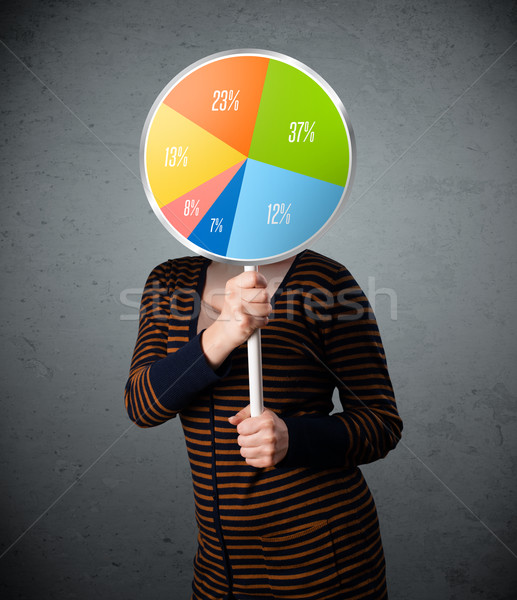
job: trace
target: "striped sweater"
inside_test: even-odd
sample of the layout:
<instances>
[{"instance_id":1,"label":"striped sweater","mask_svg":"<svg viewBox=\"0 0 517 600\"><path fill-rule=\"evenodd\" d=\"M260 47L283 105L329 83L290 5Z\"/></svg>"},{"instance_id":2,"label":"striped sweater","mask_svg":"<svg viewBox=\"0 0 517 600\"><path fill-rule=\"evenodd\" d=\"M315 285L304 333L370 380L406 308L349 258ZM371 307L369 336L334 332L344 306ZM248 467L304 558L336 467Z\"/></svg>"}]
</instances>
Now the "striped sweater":
<instances>
[{"instance_id":1,"label":"striped sweater","mask_svg":"<svg viewBox=\"0 0 517 600\"><path fill-rule=\"evenodd\" d=\"M197 328L197 318L209 260L199 256L176 258L160 264L150 273L142 295L139 329L125 392L125 405L130 419L143 428L159 425L179 415L183 427L192 474L198 530L198 548L194 560L193 600L339 599L376 600L387 598L384 556L374 500L358 466L382 458L397 444L402 430L377 324L368 300L344 265L307 249L298 254L272 299L273 312L268 325L262 329L264 404L285 420L289 435L289 449L284 459L272 468L258 469L248 465L240 454L235 427L227 419L249 403L246 343L235 349L218 369L213 370L204 357ZM337 386L343 411L333 413L332 394Z\"/></svg>"}]
</instances>

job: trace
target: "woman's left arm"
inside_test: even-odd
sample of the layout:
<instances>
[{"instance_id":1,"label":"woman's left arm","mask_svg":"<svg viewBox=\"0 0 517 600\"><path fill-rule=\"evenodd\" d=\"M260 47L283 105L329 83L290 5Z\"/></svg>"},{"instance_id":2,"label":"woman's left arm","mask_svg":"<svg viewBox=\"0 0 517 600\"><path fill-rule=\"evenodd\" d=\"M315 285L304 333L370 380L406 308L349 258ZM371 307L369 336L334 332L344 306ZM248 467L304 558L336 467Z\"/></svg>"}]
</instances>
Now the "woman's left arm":
<instances>
[{"instance_id":1,"label":"woman's left arm","mask_svg":"<svg viewBox=\"0 0 517 600\"><path fill-rule=\"evenodd\" d=\"M308 466L348 468L375 461L383 457L396 446L401 437L403 425L398 413L383 346L375 316L366 296L348 270L342 267L335 279L332 302L325 310L326 317L321 322L321 334L323 341L323 351L320 357L315 357L329 372L337 384L343 411L329 415L288 417L283 419L288 428L289 444L286 456L277 466L295 467Z\"/></svg>"}]
</instances>

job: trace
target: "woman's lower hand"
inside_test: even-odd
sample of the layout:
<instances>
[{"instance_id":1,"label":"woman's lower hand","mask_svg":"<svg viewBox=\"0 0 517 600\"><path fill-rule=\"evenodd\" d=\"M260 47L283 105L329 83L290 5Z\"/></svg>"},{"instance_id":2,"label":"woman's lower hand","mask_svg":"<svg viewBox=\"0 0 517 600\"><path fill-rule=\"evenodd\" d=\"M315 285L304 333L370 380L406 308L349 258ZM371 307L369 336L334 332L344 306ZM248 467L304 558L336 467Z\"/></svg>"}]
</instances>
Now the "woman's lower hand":
<instances>
[{"instance_id":1,"label":"woman's lower hand","mask_svg":"<svg viewBox=\"0 0 517 600\"><path fill-rule=\"evenodd\" d=\"M237 427L238 436L237 441L240 447L240 452L248 465L259 468L271 467L277 464L286 456L289 442L288 430L285 422L272 411L266 408L260 417L250 417L250 404L235 415L229 418L229 422Z\"/></svg>"}]
</instances>

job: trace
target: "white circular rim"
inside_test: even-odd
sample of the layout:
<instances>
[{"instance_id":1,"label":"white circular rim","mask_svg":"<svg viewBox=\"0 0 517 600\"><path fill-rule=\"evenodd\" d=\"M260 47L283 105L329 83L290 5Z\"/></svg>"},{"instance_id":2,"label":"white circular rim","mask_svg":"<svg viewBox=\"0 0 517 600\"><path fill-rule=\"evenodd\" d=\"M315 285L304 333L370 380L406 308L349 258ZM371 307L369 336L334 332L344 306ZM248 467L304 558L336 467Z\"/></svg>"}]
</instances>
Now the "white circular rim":
<instances>
[{"instance_id":1,"label":"white circular rim","mask_svg":"<svg viewBox=\"0 0 517 600\"><path fill-rule=\"evenodd\" d=\"M348 114L341 100L333 89L324 79L308 66L289 56L273 51L257 49L236 49L215 53L199 60L184 69L171 80L162 90L151 107L144 124L140 144L140 171L144 190L151 207L161 223L178 241L191 250L207 258L220 262L242 265L260 265L278 262L299 253L324 234L336 220L350 194L351 187L355 176L355 137ZM329 96L340 114L349 139L349 164L348 175L341 198L332 214L322 227L309 238L297 246L277 255L252 259L231 258L213 253L195 244L180 234L168 221L161 210L152 192L145 163L145 158L148 138L154 116L165 98L180 81L196 70L218 60L237 56L253 56L277 59L298 69L313 79Z\"/></svg>"}]
</instances>

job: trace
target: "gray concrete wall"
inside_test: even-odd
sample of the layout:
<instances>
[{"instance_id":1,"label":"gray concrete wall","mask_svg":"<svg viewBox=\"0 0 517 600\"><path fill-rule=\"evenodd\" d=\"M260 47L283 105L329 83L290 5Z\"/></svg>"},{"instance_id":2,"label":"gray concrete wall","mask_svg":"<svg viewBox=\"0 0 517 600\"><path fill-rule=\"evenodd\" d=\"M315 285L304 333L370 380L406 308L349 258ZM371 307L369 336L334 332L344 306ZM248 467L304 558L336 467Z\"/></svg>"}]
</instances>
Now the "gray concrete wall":
<instances>
[{"instance_id":1,"label":"gray concrete wall","mask_svg":"<svg viewBox=\"0 0 517 600\"><path fill-rule=\"evenodd\" d=\"M146 115L158 92L178 71L204 56L225 49L245 47L269 48L296 57L326 78L345 102L357 136L358 172L347 211L314 249L344 262L373 299L405 428L403 441L387 459L363 469L376 497L384 540L392 600L501 600L511 598L517 582L516 495L516 240L516 45L516 9L511 1L237 1L3 1L0 7L2 189L1 212L2 323L1 468L2 549L0 591L5 598L141 600L188 599L195 534L190 477L179 421L145 431L132 426L124 411L122 394L136 333L136 310L120 299L126 289L141 288L150 269L163 260L189 253L166 232L149 208L138 175L139 138Z\"/></svg>"}]
</instances>

